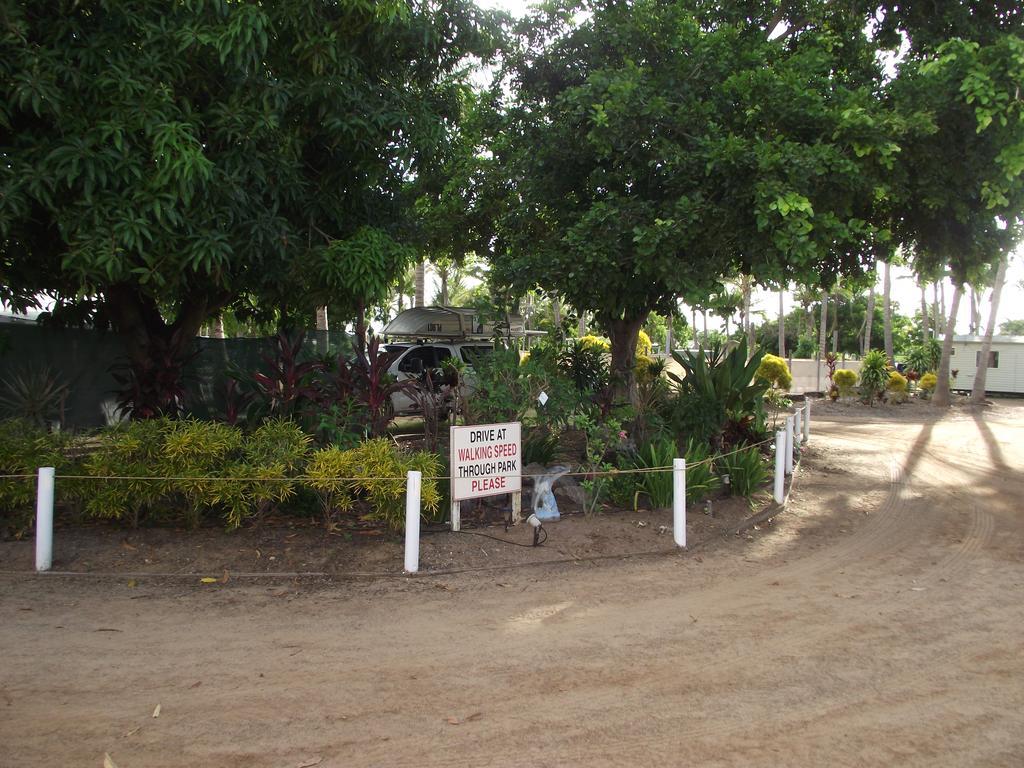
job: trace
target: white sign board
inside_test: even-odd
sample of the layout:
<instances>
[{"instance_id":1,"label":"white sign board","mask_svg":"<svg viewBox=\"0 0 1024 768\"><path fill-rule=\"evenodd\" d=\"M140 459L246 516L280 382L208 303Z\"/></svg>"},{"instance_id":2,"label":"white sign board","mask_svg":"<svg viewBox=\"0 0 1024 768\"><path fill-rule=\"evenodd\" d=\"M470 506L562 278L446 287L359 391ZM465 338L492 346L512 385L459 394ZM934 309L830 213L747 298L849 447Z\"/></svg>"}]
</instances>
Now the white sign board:
<instances>
[{"instance_id":1,"label":"white sign board","mask_svg":"<svg viewBox=\"0 0 1024 768\"><path fill-rule=\"evenodd\" d=\"M450 428L451 485L451 499L455 501L519 492L521 488L521 423L514 422L501 424L480 425Z\"/></svg>"}]
</instances>

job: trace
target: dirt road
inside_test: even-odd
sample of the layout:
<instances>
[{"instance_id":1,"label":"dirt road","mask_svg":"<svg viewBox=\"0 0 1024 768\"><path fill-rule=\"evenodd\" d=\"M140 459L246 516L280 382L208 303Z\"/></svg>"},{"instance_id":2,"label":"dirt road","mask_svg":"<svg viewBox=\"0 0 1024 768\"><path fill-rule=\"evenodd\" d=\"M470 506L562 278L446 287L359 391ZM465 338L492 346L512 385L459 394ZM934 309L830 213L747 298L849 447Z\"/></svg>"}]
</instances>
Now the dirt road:
<instances>
[{"instance_id":1,"label":"dirt road","mask_svg":"<svg viewBox=\"0 0 1024 768\"><path fill-rule=\"evenodd\" d=\"M569 766L680 765L723 766L1024 766L1024 473L1024 409L1007 405L976 418L965 412L936 422L875 424L816 418L813 448L798 478L790 509L773 526L704 551L660 558L365 584L222 586L158 584L8 577L0 582L0 766L100 766L107 751L120 768L214 766L293 768L319 766Z\"/></svg>"}]
</instances>

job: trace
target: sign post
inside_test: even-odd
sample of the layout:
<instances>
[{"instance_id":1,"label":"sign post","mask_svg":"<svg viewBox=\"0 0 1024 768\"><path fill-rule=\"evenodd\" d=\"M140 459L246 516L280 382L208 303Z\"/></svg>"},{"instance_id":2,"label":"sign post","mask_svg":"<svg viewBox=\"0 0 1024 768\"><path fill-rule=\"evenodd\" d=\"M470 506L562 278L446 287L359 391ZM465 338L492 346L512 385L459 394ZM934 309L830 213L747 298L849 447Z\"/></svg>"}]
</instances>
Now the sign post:
<instances>
[{"instance_id":1,"label":"sign post","mask_svg":"<svg viewBox=\"0 0 1024 768\"><path fill-rule=\"evenodd\" d=\"M517 522L521 512L521 479L522 473L521 424L517 422L511 423L450 427L450 486L452 503L451 516L451 530L458 531L461 527L461 511L460 504L462 500L508 494L513 494L513 524Z\"/></svg>"}]
</instances>

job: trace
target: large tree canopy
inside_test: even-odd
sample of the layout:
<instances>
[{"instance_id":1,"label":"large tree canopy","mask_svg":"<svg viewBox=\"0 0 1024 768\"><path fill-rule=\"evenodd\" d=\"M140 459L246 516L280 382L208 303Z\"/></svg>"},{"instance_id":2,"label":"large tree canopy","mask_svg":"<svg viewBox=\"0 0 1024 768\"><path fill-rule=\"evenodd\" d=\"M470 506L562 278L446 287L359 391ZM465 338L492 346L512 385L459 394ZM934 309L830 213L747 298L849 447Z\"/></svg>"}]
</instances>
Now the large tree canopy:
<instances>
[{"instance_id":1,"label":"large tree canopy","mask_svg":"<svg viewBox=\"0 0 1024 768\"><path fill-rule=\"evenodd\" d=\"M713 293L721 276L739 269L763 282L832 282L838 274L858 273L889 252L883 214L889 197L885 179L897 150L873 89L882 76L862 16L824 3L801 3L787 33L771 40L769 34L785 17L763 3L668 3L643 0L634 3L550 5L527 20L520 30L521 45L492 93L494 115L490 139L492 174L502 202L492 242L495 279L522 291L537 284L558 291L577 307L593 311L613 340L613 367L628 384L636 332L650 311L667 311L678 295L699 301Z\"/></svg>"},{"instance_id":2,"label":"large tree canopy","mask_svg":"<svg viewBox=\"0 0 1024 768\"><path fill-rule=\"evenodd\" d=\"M894 179L893 228L899 240L914 251L919 272L935 274L948 269L956 285L935 398L936 404L948 405L948 369L956 311L962 286L1005 259L1019 241L1024 210L1024 107L1020 95L1024 80L1024 15L1016 4L962 1L941 3L933 16L925 12L920 2L892 12L886 24L903 33L911 43L896 77L885 90L890 108L906 122L900 159Z\"/></svg>"},{"instance_id":3,"label":"large tree canopy","mask_svg":"<svg viewBox=\"0 0 1024 768\"><path fill-rule=\"evenodd\" d=\"M87 300L125 335L137 375L158 352L177 359L208 315L242 297L256 297L262 306L312 305L329 299L342 306L373 300L410 258L401 241L407 206L400 192L410 177L441 161L459 113L466 57L488 53L491 21L466 0L275 0L269 3L234 0L67 0L43 3L3 0L0 17L0 299L24 308L46 291L63 307Z\"/></svg>"}]
</instances>

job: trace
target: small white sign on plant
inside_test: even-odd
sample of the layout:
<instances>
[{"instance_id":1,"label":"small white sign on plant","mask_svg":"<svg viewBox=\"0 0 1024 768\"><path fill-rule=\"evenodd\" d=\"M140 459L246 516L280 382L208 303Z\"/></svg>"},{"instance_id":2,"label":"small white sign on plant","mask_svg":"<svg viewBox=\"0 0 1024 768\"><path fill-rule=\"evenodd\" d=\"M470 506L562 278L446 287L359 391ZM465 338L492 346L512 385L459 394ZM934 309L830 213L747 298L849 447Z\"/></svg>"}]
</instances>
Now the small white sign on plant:
<instances>
[{"instance_id":1,"label":"small white sign on plant","mask_svg":"<svg viewBox=\"0 0 1024 768\"><path fill-rule=\"evenodd\" d=\"M517 422L498 424L450 427L451 487L451 499L455 501L519 492L521 488L521 424Z\"/></svg>"}]
</instances>

